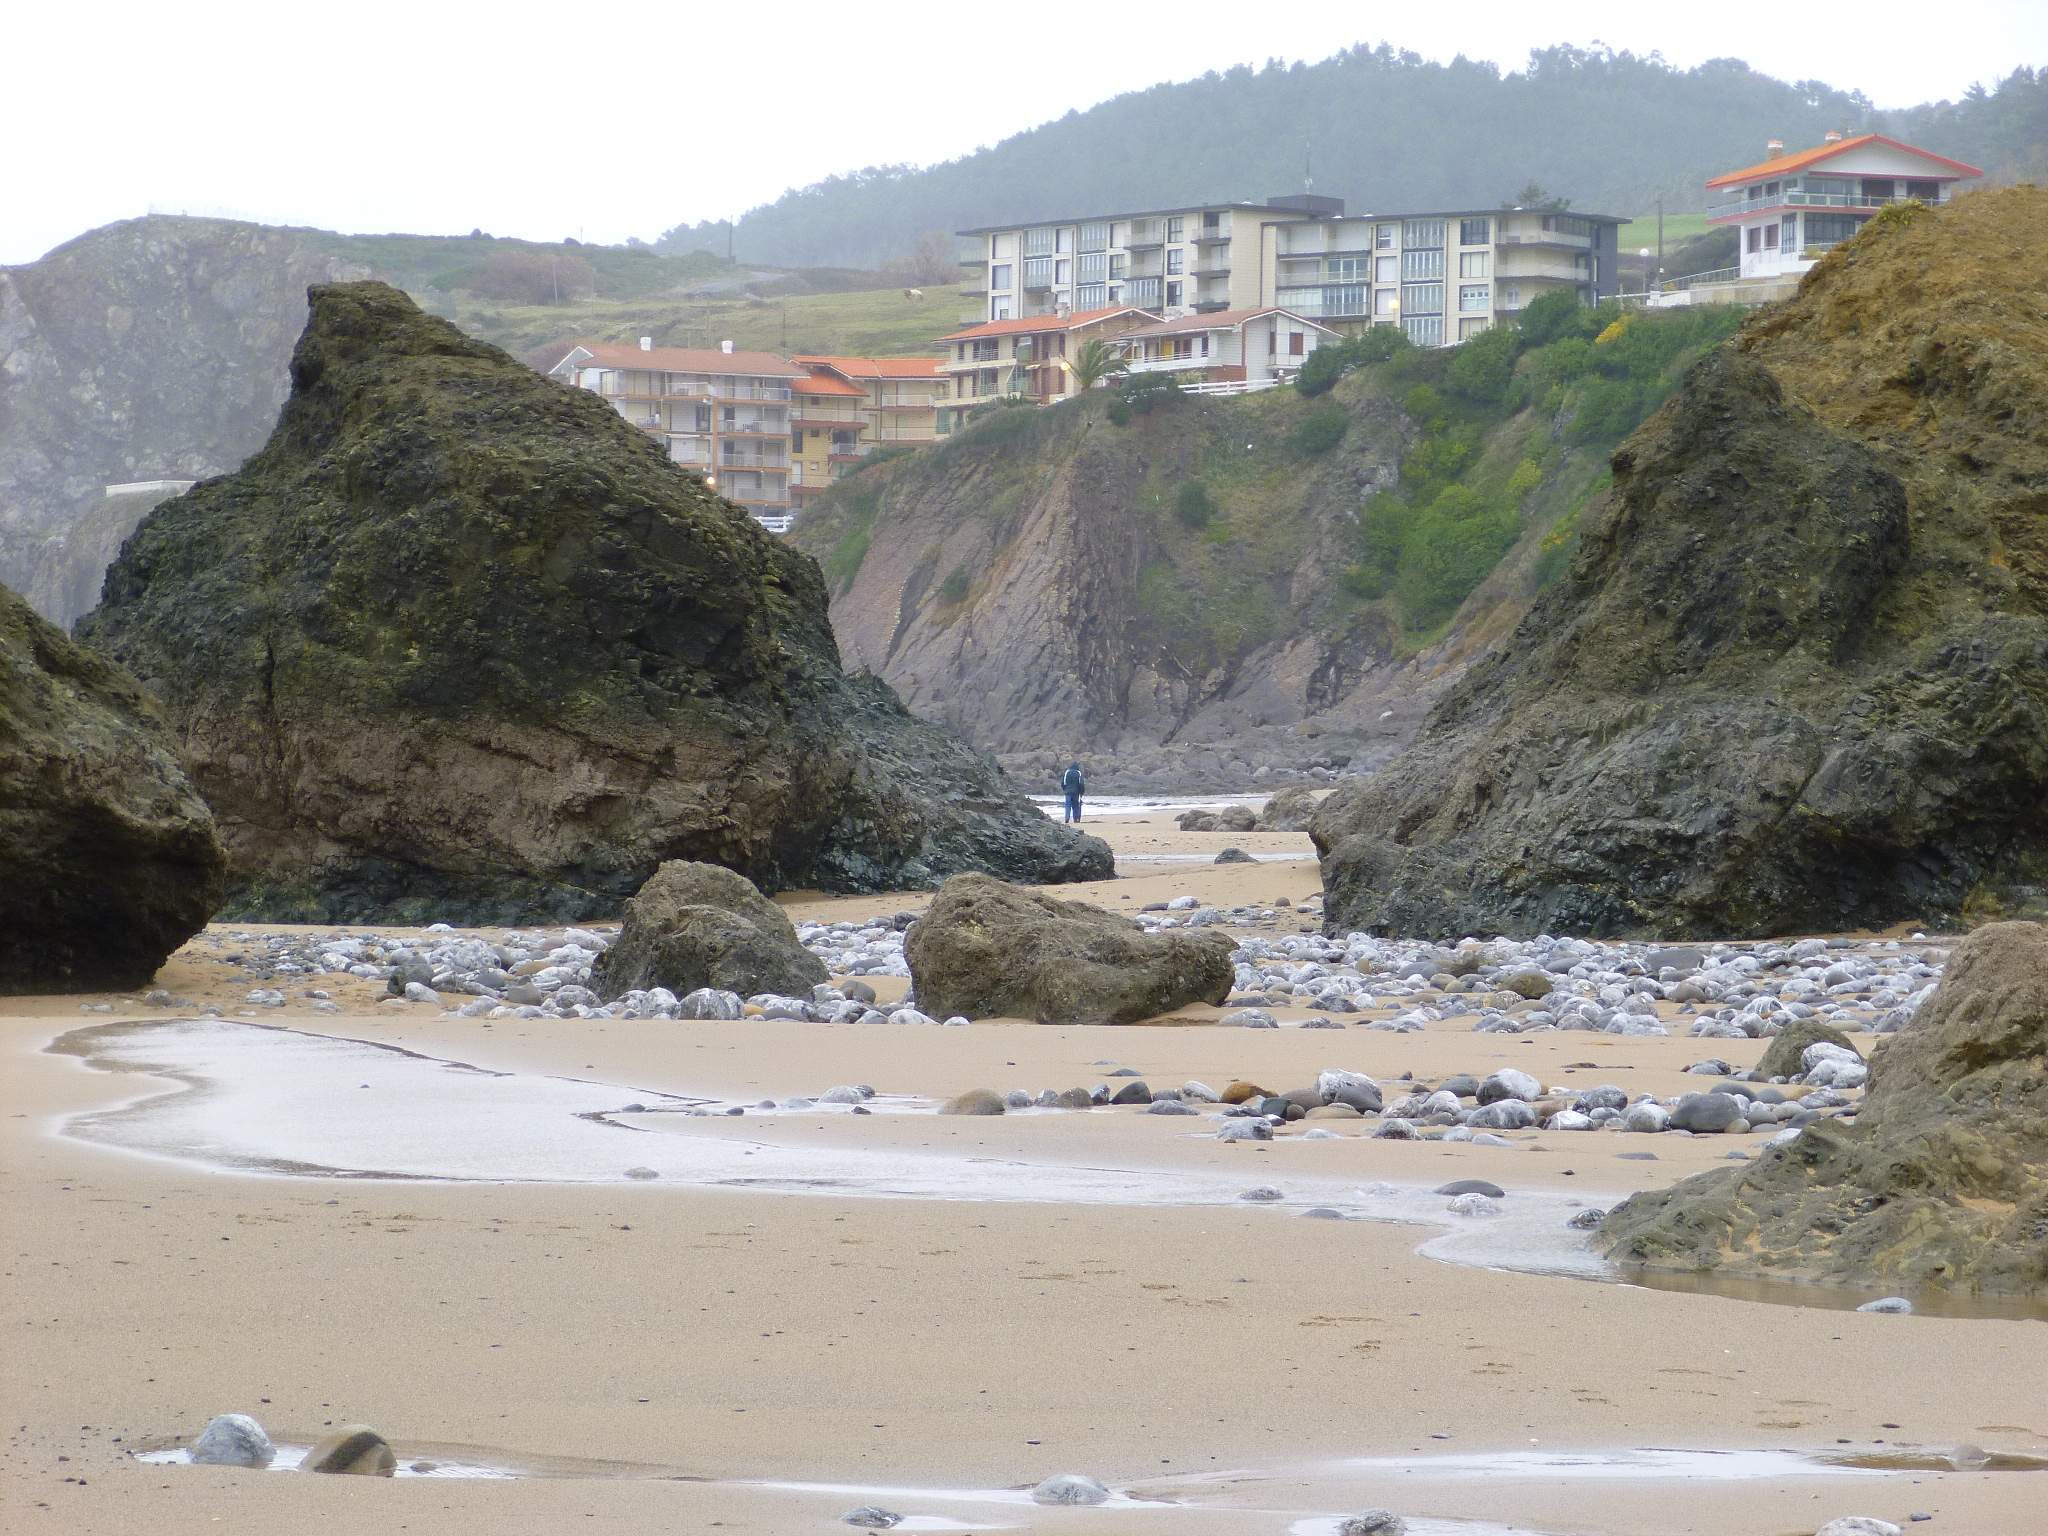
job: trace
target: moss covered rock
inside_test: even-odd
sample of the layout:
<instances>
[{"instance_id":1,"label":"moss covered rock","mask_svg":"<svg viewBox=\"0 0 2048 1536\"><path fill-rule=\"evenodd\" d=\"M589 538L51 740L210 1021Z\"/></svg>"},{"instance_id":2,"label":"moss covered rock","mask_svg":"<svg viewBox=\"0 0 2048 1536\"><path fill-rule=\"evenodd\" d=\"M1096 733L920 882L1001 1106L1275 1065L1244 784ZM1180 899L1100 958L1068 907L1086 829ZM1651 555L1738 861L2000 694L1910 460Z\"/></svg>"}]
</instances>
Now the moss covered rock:
<instances>
[{"instance_id":1,"label":"moss covered rock","mask_svg":"<svg viewBox=\"0 0 2048 1536\"><path fill-rule=\"evenodd\" d=\"M594 966L593 984L606 999L630 991L663 987L680 995L707 987L749 996L768 992L808 996L812 987L829 979L824 964L800 943L789 917L740 875L714 865L675 861L665 863L626 905L621 934Z\"/></svg>"},{"instance_id":2,"label":"moss covered rock","mask_svg":"<svg viewBox=\"0 0 2048 1536\"><path fill-rule=\"evenodd\" d=\"M1615 453L1613 490L1582 518L1577 564L1437 705L1413 746L1382 774L1327 799L1314 819L1332 930L1753 936L1926 922L2048 907L2048 533L2040 494L2048 458L2048 277L2008 260L2015 241L2048 218L2048 190L2014 187L1858 238L1819 264L1795 302L1769 310L1694 367L1682 390Z\"/></svg>"},{"instance_id":3,"label":"moss covered rock","mask_svg":"<svg viewBox=\"0 0 2048 1536\"><path fill-rule=\"evenodd\" d=\"M0 935L0 993L128 988L145 985L170 953L204 926L222 895L224 857L207 808L186 778L163 722L142 689L118 667L77 645L9 590L0 587Z\"/></svg>"},{"instance_id":4,"label":"moss covered rock","mask_svg":"<svg viewBox=\"0 0 2048 1536\"><path fill-rule=\"evenodd\" d=\"M667 858L719 863L769 890L802 884L842 890L929 885L965 868L1036 881L1107 877L1108 848L1049 823L986 759L907 712L880 682L842 673L818 569L688 474L595 395L562 387L371 282L314 287L287 403L269 443L240 469L157 508L125 547L80 635L137 672L162 700L230 853L232 914L277 919L489 922L576 919L616 911Z\"/></svg>"},{"instance_id":5,"label":"moss covered rock","mask_svg":"<svg viewBox=\"0 0 2048 1536\"><path fill-rule=\"evenodd\" d=\"M1875 1050L1865 1102L1852 1123L1820 1120L1748 1164L1695 1176L1664 1190L1636 1195L1609 1214L1601 1230L1611 1258L1640 1267L1883 1286L2048 1296L2048 926L2016 921L1979 928L1954 950L1941 985L1908 1026Z\"/></svg>"}]
</instances>

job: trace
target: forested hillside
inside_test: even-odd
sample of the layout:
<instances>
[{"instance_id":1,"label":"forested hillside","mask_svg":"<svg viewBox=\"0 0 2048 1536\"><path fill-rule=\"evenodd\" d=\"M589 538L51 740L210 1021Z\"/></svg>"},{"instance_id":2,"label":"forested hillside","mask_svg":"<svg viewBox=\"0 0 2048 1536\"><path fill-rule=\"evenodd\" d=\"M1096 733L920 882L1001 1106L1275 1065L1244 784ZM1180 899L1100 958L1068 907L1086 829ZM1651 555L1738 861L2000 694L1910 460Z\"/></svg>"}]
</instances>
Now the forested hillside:
<instances>
[{"instance_id":1,"label":"forested hillside","mask_svg":"<svg viewBox=\"0 0 2048 1536\"><path fill-rule=\"evenodd\" d=\"M1657 58L1564 46L1536 51L1519 71L1463 59L1440 65L1385 46L1355 48L1311 65L1245 67L1132 93L1013 136L975 154L929 167L877 166L794 190L738 219L732 247L743 262L883 264L906 255L919 232L1096 211L1254 198L1301 189L1305 155L1312 153L1316 191L1343 196L1355 210L1498 205L1533 181L1582 209L1634 216L1661 198L1672 211L1702 207L1707 176L1761 159L1766 138L1816 144L1827 129L1890 132L2008 179L2048 172L2048 74L2021 64L1992 90L1975 89L1962 100L1882 112L1857 90L1769 78L1730 58L1679 71ZM656 243L665 249L726 248L725 224L673 227Z\"/></svg>"}]
</instances>

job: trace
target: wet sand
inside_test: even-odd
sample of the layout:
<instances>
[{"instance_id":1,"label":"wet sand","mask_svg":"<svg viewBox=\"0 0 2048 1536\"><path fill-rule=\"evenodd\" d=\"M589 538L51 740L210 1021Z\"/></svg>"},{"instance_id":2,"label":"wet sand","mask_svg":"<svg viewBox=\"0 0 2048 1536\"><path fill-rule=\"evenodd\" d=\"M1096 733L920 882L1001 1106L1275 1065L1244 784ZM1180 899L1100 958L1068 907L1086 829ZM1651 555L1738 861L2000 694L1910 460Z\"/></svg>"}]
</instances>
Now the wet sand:
<instances>
[{"instance_id":1,"label":"wet sand","mask_svg":"<svg viewBox=\"0 0 2048 1536\"><path fill-rule=\"evenodd\" d=\"M118 1019L172 1016L115 998L8 1000L0 1009L0 1224L8 1366L0 1375L0 1530L15 1531L826 1531L863 1501L981 1529L1267 1533L1367 1506L1538 1532L1809 1532L1836 1515L1934 1513L1933 1533L2031 1531L2048 1478L2017 1472L1862 1472L1728 1462L1637 1476L1535 1463L1494 1474L1429 1458L1658 1447L1864 1451L1906 1446L2048 1453L2048 1325L2000 1319L1868 1316L1449 1264L1420 1253L1431 1228L1302 1219L1298 1207L859 1198L654 1182L450 1184L226 1172L59 1135L69 1118L180 1087L45 1051L56 1036ZM1478 1036L1460 1019L1414 1034L980 1024L948 1031L771 1023L472 1021L377 1007L382 985L321 980L346 1011L254 1010L262 1023L401 1046L430 1056L648 1093L781 1098L851 1080L926 1099L973 1087L1087 1085L1128 1064L1156 1085L1247 1076L1282 1090L1338 1065L1390 1078L1517 1065L1545 1081L1670 1093L1702 1054L1748 1062L1761 1043L1565 1034ZM1279 1188L1486 1178L1532 1198L1605 1197L1707 1167L1758 1138L1538 1134L1510 1149L1373 1141L1331 1121L1336 1139L1231 1145L1189 1134L1208 1123L1121 1110L964 1120L909 1114L753 1117L616 1130L624 1168L656 1141L739 1136L765 1160L831 1150L948 1162L1024 1183L1051 1167ZM233 1409L300 1443L350 1419L376 1424L400 1450L527 1471L518 1481L333 1479L135 1462ZM1188 891L1225 904L1310 895L1314 863L1148 868L1079 896L1133 907ZM1167 1503L1049 1510L992 1496L1067 1469ZM238 1009L250 982L201 943L171 962L161 983L186 998ZM1194 851L1299 835L1182 834L1163 816L1094 826L1141 851ZM813 915L916 909L922 898L797 899Z\"/></svg>"}]
</instances>

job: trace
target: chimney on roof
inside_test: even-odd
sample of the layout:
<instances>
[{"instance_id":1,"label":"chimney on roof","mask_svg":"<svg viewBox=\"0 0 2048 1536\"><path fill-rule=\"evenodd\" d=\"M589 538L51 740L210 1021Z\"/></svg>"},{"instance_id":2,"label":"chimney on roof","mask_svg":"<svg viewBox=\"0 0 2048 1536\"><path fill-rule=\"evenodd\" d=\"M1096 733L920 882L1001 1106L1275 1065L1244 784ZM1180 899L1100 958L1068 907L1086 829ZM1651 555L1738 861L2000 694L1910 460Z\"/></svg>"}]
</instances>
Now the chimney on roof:
<instances>
[{"instance_id":1,"label":"chimney on roof","mask_svg":"<svg viewBox=\"0 0 2048 1536\"><path fill-rule=\"evenodd\" d=\"M1831 144L1842 142L1844 135L1840 129L1826 131L1824 135L1824 142Z\"/></svg>"},{"instance_id":2,"label":"chimney on roof","mask_svg":"<svg viewBox=\"0 0 2048 1536\"><path fill-rule=\"evenodd\" d=\"M638 340L639 349L644 352L652 350L652 340L651 336L640 336Z\"/></svg>"},{"instance_id":3,"label":"chimney on roof","mask_svg":"<svg viewBox=\"0 0 2048 1536\"><path fill-rule=\"evenodd\" d=\"M720 347L721 354L731 355L734 351L734 344L731 339L721 340Z\"/></svg>"},{"instance_id":4,"label":"chimney on roof","mask_svg":"<svg viewBox=\"0 0 2048 1536\"><path fill-rule=\"evenodd\" d=\"M1772 138L1767 141L1767 158L1774 158L1784 153L1785 145L1783 139Z\"/></svg>"}]
</instances>

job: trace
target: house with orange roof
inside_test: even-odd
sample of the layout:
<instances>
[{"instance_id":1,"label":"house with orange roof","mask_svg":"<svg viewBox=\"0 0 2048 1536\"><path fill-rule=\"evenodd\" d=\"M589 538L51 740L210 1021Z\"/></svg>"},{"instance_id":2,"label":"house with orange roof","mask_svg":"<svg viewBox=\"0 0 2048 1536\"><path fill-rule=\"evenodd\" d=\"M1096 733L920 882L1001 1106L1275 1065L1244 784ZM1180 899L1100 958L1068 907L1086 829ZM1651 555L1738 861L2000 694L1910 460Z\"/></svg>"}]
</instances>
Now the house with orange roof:
<instances>
[{"instance_id":1,"label":"house with orange roof","mask_svg":"<svg viewBox=\"0 0 2048 1536\"><path fill-rule=\"evenodd\" d=\"M802 506L859 463L869 450L867 395L862 387L830 371L798 361L804 376L793 384L790 491L797 508Z\"/></svg>"},{"instance_id":2,"label":"house with orange roof","mask_svg":"<svg viewBox=\"0 0 2048 1536\"><path fill-rule=\"evenodd\" d=\"M792 360L815 374L828 375L858 388L864 397L867 426L865 442L872 446L928 444L951 433L954 414L950 408L950 382L942 362L931 356L863 357L832 355L799 355Z\"/></svg>"},{"instance_id":3,"label":"house with orange roof","mask_svg":"<svg viewBox=\"0 0 2048 1536\"><path fill-rule=\"evenodd\" d=\"M1952 197L1960 185L1983 175L1978 168L1873 132L1849 137L1831 131L1820 146L1787 154L1781 140L1769 140L1764 161L1709 179L1708 223L1738 230L1739 280L1790 278L1807 271L1825 250L1856 234L1881 208L1907 200L1939 205Z\"/></svg>"},{"instance_id":4,"label":"house with orange roof","mask_svg":"<svg viewBox=\"0 0 2048 1536\"><path fill-rule=\"evenodd\" d=\"M1092 338L1112 342L1133 329L1154 323L1159 316L1135 307L1118 306L1071 313L1053 313L983 322L941 337L946 353L940 363L951 379L951 406L957 414L999 399L1022 398L1046 405L1076 393L1070 361Z\"/></svg>"},{"instance_id":5,"label":"house with orange roof","mask_svg":"<svg viewBox=\"0 0 2048 1536\"><path fill-rule=\"evenodd\" d=\"M715 349L655 347L647 336L635 345L584 340L572 343L546 372L574 387L590 390L614 406L623 417L660 441L673 461L694 471L774 531L787 531L792 507L792 414L796 385L809 376L806 370L774 354L736 350L728 342Z\"/></svg>"},{"instance_id":6,"label":"house with orange roof","mask_svg":"<svg viewBox=\"0 0 2048 1536\"><path fill-rule=\"evenodd\" d=\"M1238 385L1249 391L1269 387L1293 375L1322 342L1338 338L1333 328L1276 306L1186 315L1133 329L1117 339L1129 372L1173 372L1215 386Z\"/></svg>"}]
</instances>

